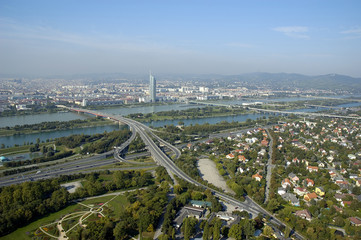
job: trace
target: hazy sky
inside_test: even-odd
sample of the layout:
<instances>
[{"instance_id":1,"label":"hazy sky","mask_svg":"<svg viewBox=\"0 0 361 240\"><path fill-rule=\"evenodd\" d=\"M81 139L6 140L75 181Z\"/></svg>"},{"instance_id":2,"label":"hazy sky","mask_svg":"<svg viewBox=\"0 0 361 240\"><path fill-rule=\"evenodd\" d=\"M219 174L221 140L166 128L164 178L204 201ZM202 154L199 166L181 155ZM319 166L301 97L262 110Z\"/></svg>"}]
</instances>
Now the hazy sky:
<instances>
[{"instance_id":1,"label":"hazy sky","mask_svg":"<svg viewBox=\"0 0 361 240\"><path fill-rule=\"evenodd\" d=\"M344 0L336 1L301 0L229 1L173 0L116 1L46 0L42 1L32 0L0 0L0 73L31 74L57 74L122 72L129 73L146 73L150 69L156 73L206 73L233 74L253 72L289 72L313 75L335 73L361 77L361 0Z\"/></svg>"}]
</instances>

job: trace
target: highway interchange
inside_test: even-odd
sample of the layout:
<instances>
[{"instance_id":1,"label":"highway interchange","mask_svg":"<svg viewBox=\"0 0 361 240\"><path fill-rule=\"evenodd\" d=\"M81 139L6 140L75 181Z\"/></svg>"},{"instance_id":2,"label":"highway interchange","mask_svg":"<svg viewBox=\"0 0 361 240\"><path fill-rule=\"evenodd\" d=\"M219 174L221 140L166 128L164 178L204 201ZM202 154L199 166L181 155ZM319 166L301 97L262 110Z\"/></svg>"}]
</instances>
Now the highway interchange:
<instances>
[{"instance_id":1,"label":"highway interchange","mask_svg":"<svg viewBox=\"0 0 361 240\"><path fill-rule=\"evenodd\" d=\"M201 187L205 189L210 189L216 196L240 209L243 209L255 216L259 214L266 216L270 216L270 222L278 238L283 239L283 235L277 226L284 226L284 224L270 213L246 196L244 203L224 193L213 189L198 182L190 177L177 167L174 163L153 140L153 138L163 144L173 152L177 159L181 154L178 148L172 145L160 138L152 132L152 129L143 124L131 119L125 118L118 115L104 114L99 112L74 108L66 108L69 110L86 113L111 119L122 123L128 125L132 133L131 137L120 146L115 148L115 151L105 153L73 161L61 163L36 171L29 175L17 174L1 178L0 181L0 187L13 184L17 184L26 181L31 181L56 177L60 175L65 175L73 173L99 171L99 169L95 170L90 169L97 168L119 162L129 162L129 158L124 159L121 155L122 151L136 138L137 134L142 139L155 162L160 165L166 168L170 176L174 179L174 175L197 186ZM127 169L137 169L154 167L154 165L143 165L145 166L131 167ZM299 240L304 238L296 232L294 234ZM131 156L135 158L140 156L144 156L144 153ZM114 158L108 158L114 154ZM115 169L107 169L110 170L117 170Z\"/></svg>"},{"instance_id":2,"label":"highway interchange","mask_svg":"<svg viewBox=\"0 0 361 240\"><path fill-rule=\"evenodd\" d=\"M270 216L270 221L273 225L273 227L278 237L282 239L283 234L274 226L284 226L284 224L270 213L266 210L253 201L251 198L247 197L244 203L232 197L221 192L215 190L198 182L190 177L177 167L174 163L155 143L152 138L153 137L160 141L172 150L176 154L176 158L180 156L180 150L153 134L150 128L143 124L131 119L125 118L121 116L117 115L104 114L99 112L73 108L69 109L73 111L84 112L86 113L104 117L118 121L128 125L132 131L137 132L142 139L155 162L160 165L166 168L170 175L174 174L180 178L205 189L209 189L218 197L227 202L231 204L247 211L254 215L258 215L259 213L265 216ZM294 236L300 239L304 238L295 231Z\"/></svg>"}]
</instances>

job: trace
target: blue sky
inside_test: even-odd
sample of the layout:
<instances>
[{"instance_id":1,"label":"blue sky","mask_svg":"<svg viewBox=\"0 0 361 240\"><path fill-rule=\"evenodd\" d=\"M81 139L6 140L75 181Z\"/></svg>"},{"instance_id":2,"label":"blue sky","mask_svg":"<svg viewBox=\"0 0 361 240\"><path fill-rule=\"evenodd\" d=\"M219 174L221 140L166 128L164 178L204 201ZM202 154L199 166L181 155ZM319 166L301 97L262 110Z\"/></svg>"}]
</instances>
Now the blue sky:
<instances>
[{"instance_id":1,"label":"blue sky","mask_svg":"<svg viewBox=\"0 0 361 240\"><path fill-rule=\"evenodd\" d=\"M123 1L74 1L0 0L0 73L23 74L59 74L120 72L131 73L146 73L150 69L155 73L239 74L253 72L285 72L312 75L335 73L361 77L361 1L342 0L308 1L278 0L220 1L179 1L139 1L135 0Z\"/></svg>"}]
</instances>

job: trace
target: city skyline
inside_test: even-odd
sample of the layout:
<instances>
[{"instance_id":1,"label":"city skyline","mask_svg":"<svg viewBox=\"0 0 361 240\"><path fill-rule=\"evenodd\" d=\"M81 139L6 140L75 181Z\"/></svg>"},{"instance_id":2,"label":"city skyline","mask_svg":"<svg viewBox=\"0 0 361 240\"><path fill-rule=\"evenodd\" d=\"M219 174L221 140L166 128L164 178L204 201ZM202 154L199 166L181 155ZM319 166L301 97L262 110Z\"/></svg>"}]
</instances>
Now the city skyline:
<instances>
[{"instance_id":1,"label":"city skyline","mask_svg":"<svg viewBox=\"0 0 361 240\"><path fill-rule=\"evenodd\" d=\"M254 72L282 72L315 75L334 73L357 77L361 77L361 30L360 1L304 1L300 2L278 1L229 1L225 2L211 1L185 1L174 3L166 1L138 1L126 2L110 1L105 4L92 1L64 1L60 2L38 1L3 1L0 4L0 74L70 74L119 72L130 73L146 72L150 68L158 73L213 74L238 74Z\"/></svg>"}]
</instances>

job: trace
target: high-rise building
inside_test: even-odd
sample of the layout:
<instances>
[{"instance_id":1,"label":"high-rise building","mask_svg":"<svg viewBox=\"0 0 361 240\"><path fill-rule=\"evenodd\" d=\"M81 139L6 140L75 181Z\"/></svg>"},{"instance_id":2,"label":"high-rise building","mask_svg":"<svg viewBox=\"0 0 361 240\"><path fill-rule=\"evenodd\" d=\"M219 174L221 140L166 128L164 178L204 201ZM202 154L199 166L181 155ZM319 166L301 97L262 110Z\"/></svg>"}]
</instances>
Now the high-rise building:
<instances>
[{"instance_id":1,"label":"high-rise building","mask_svg":"<svg viewBox=\"0 0 361 240\"><path fill-rule=\"evenodd\" d=\"M156 102L156 80L152 74L150 74L150 83L149 87L150 99L151 102Z\"/></svg>"}]
</instances>

